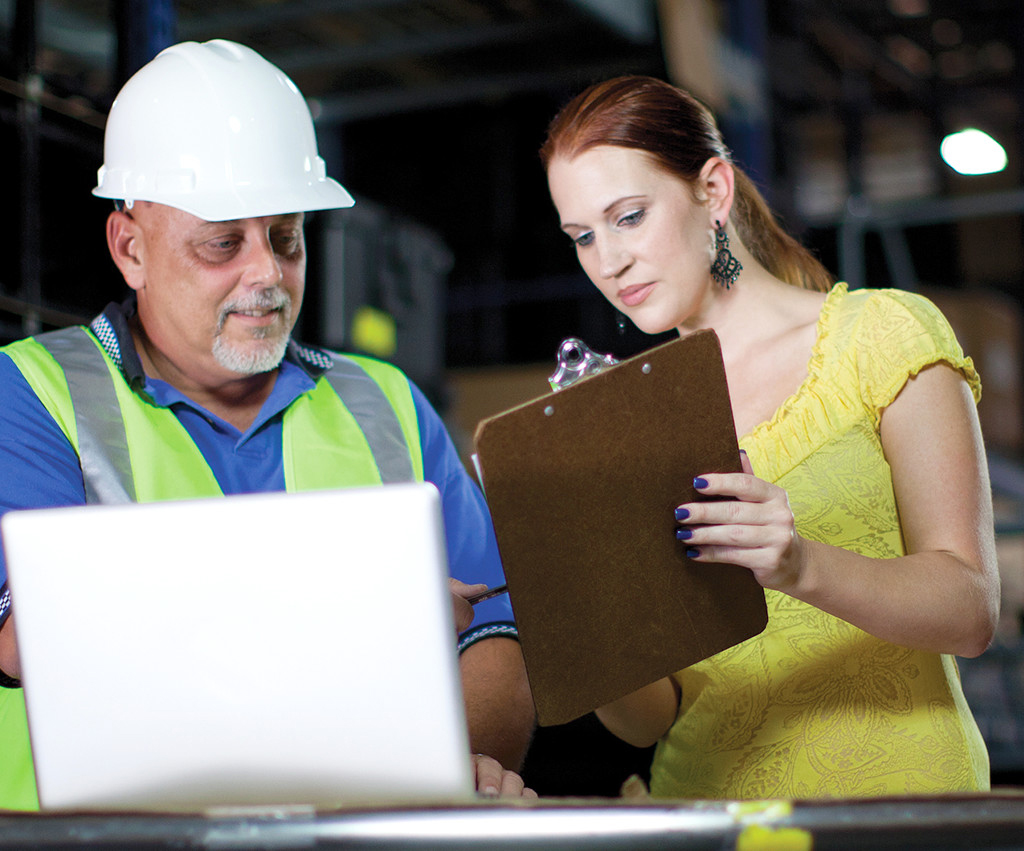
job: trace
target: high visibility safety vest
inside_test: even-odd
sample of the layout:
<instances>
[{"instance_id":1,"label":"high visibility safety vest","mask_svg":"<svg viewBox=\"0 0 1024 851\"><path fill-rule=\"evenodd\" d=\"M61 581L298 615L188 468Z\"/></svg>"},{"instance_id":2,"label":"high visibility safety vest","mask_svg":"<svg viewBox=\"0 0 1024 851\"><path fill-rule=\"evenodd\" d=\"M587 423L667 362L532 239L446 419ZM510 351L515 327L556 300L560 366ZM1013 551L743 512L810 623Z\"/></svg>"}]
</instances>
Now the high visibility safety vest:
<instances>
[{"instance_id":1,"label":"high visibility safety vest","mask_svg":"<svg viewBox=\"0 0 1024 851\"><path fill-rule=\"evenodd\" d=\"M12 343L0 350L9 355L78 453L88 503L144 502L223 495L211 469L172 410L154 405L145 395L132 390L116 362L104 350L91 330L77 326ZM331 354L333 365L317 381L315 387L295 400L284 412L282 433L285 482L288 492L423 480L423 462L417 417L408 379L396 368L372 359ZM0 809L38 809L22 690L0 688Z\"/></svg>"}]
</instances>

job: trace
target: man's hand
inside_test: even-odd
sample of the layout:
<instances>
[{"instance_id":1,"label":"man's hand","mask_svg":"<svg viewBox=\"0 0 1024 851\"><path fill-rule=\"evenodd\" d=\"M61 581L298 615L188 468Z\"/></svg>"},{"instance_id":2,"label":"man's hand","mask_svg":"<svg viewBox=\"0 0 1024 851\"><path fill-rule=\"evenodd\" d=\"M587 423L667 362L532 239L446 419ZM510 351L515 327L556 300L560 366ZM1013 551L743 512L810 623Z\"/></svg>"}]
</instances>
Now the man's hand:
<instances>
[{"instance_id":1,"label":"man's hand","mask_svg":"<svg viewBox=\"0 0 1024 851\"><path fill-rule=\"evenodd\" d=\"M521 777L514 772L504 769L499 762L490 757L480 754L473 754L473 761L477 793L485 797L508 797L537 799L538 795L535 791L525 786Z\"/></svg>"},{"instance_id":2,"label":"man's hand","mask_svg":"<svg viewBox=\"0 0 1024 851\"><path fill-rule=\"evenodd\" d=\"M457 634L462 632L471 625L474 615L474 611L471 605L467 602L467 598L486 590L487 586L483 584L476 584L470 585L450 577L448 581L451 594L455 624Z\"/></svg>"}]
</instances>

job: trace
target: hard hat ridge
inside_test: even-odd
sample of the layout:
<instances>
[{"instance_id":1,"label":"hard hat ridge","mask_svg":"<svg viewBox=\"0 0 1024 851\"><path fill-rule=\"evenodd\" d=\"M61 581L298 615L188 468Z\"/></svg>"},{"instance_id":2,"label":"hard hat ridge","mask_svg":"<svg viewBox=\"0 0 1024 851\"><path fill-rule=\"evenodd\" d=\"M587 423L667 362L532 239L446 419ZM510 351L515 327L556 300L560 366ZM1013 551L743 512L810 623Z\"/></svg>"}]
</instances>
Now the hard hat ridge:
<instances>
[{"instance_id":1,"label":"hard hat ridge","mask_svg":"<svg viewBox=\"0 0 1024 851\"><path fill-rule=\"evenodd\" d=\"M167 48L134 75L123 87L111 107L105 134L104 159L93 195L126 201L149 200L178 208L209 221L217 221L351 206L354 200L340 184L326 176L326 165L318 153L311 114L300 91L286 74L247 46L224 40L185 42Z\"/></svg>"}]
</instances>

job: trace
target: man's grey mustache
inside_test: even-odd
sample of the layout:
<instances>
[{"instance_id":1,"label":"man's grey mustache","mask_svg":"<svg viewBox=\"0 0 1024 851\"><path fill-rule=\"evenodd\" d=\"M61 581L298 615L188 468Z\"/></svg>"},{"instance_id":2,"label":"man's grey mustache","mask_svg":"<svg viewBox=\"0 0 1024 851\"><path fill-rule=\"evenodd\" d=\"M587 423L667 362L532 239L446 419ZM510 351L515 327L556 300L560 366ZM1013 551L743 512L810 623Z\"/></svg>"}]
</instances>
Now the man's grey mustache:
<instances>
[{"instance_id":1,"label":"man's grey mustache","mask_svg":"<svg viewBox=\"0 0 1024 851\"><path fill-rule=\"evenodd\" d=\"M290 301L286 293L278 288L266 290L261 290L245 297L233 300L223 305L218 317L217 329L218 333L222 330L228 315L233 312L242 312L256 310L286 309L290 305Z\"/></svg>"}]
</instances>

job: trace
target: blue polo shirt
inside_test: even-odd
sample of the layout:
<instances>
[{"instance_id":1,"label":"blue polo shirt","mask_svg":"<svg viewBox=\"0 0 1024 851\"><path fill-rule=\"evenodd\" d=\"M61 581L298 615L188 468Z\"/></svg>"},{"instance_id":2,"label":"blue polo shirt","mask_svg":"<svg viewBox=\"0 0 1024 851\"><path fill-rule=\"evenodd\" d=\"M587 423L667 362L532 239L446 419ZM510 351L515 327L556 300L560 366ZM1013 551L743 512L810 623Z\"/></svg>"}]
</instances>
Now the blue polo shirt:
<instances>
[{"instance_id":1,"label":"blue polo shirt","mask_svg":"<svg viewBox=\"0 0 1024 851\"><path fill-rule=\"evenodd\" d=\"M101 343L136 388L141 387L157 404L171 409L196 443L226 495L285 490L282 432L283 413L296 399L310 390L331 360L316 349L291 342L273 388L252 425L243 433L167 384L144 374L125 320L133 307L131 300L124 305L109 304L102 317L111 333L101 335ZM84 483L77 453L8 355L0 355L0 496L0 514L17 509L85 504ZM410 382L420 433L425 479L435 485L441 494L451 575L467 583L501 584L504 580L491 520L480 489L467 472L439 416L416 385ZM488 635L516 635L507 594L478 604L472 626L461 636L460 649ZM5 620L10 603L3 554L0 549L0 625Z\"/></svg>"}]
</instances>

